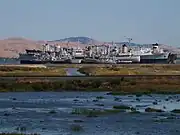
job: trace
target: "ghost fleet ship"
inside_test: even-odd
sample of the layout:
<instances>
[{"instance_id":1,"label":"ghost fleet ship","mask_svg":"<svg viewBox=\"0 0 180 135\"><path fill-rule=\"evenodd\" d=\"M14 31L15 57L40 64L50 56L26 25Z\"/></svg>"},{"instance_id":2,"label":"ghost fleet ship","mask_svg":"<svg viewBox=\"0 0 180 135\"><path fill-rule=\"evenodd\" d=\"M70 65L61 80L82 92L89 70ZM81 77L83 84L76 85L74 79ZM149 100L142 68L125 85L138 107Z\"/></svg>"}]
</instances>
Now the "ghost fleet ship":
<instances>
[{"instance_id":1,"label":"ghost fleet ship","mask_svg":"<svg viewBox=\"0 0 180 135\"><path fill-rule=\"evenodd\" d=\"M78 64L83 63L102 64L102 63L106 64L110 64L133 63L175 63L176 58L177 58L175 54L171 54L170 52L166 52L162 49L160 49L158 44L156 43L157 44L152 44L152 48L141 48L138 50L128 49L128 45L124 44L119 47L118 46L113 44L111 46L110 44L106 45L107 44L99 45L89 45L84 48L76 47L78 48L72 47L63 47L56 45L51 45L47 44L43 45L43 49L42 50L38 50L32 49L34 50L28 50L27 49L25 53L19 53L19 60L21 64L49 64L47 63L56 64L71 64L75 63Z\"/></svg>"}]
</instances>

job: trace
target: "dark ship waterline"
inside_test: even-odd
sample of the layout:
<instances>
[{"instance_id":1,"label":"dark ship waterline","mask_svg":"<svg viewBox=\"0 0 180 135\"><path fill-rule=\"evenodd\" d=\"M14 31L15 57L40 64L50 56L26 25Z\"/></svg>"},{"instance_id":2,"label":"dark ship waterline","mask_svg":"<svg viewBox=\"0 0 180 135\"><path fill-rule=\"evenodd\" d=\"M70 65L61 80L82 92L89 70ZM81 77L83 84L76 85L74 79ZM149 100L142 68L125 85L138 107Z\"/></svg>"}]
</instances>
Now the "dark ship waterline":
<instances>
[{"instance_id":1,"label":"dark ship waterline","mask_svg":"<svg viewBox=\"0 0 180 135\"><path fill-rule=\"evenodd\" d=\"M46 44L47 45L43 45L43 50L26 50L26 53L20 53L19 55L19 59L21 64L128 64L132 63L157 64L167 64L169 63L174 64L177 58L177 54L172 54L169 52L165 52L161 49L160 49L158 44L152 44L152 48L146 48L138 50L128 49L127 45L123 44L120 48L114 45L93 45L85 47L84 49L80 48L71 48L67 47L67 48L54 45L50 45Z\"/></svg>"}]
</instances>

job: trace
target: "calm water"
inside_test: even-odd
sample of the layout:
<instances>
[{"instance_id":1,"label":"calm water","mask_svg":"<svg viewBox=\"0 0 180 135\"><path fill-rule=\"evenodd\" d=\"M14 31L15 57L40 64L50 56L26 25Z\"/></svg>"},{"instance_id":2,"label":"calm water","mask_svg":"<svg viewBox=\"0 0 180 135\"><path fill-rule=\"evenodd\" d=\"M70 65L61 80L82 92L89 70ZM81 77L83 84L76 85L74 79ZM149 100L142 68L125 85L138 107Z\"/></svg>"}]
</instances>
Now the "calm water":
<instances>
[{"instance_id":1,"label":"calm water","mask_svg":"<svg viewBox=\"0 0 180 135\"><path fill-rule=\"evenodd\" d=\"M12 59L0 58L0 64L8 64L6 65L13 64L20 64L20 62L16 59Z\"/></svg>"},{"instance_id":2,"label":"calm water","mask_svg":"<svg viewBox=\"0 0 180 135\"><path fill-rule=\"evenodd\" d=\"M85 76L85 74L83 74L77 71L79 69L77 68L66 68L66 75L69 76Z\"/></svg>"},{"instance_id":3,"label":"calm water","mask_svg":"<svg viewBox=\"0 0 180 135\"><path fill-rule=\"evenodd\" d=\"M46 93L0 93L0 132L5 132L16 131L16 128L21 126L26 127L26 132L31 133L39 133L43 135L110 135L134 135L138 134L143 135L180 135L180 115L176 114L172 114L170 111L174 109L180 109L179 98L180 100L180 95L159 95L143 96L139 97L128 95L130 96L112 96L105 93L87 92L63 92L57 93L50 92ZM111 109L115 105L123 105L128 105L134 107L142 113L138 114L134 114L127 112L122 112L118 114L113 114L90 118L85 116L80 115L72 115L71 113L73 108L90 108L107 109ZM143 110L148 107L158 108L162 109L165 108L166 113L147 113ZM84 131L80 132L73 132L70 128L72 124L77 124L83 127ZM97 96L103 96L105 99L100 99L95 102ZM51 114L50 115L49 111L55 110L58 113ZM82 120L82 123L74 123L74 120ZM152 105L155 100L158 104L156 105ZM105 106L100 106L97 104L102 104ZM115 98L119 98L115 102ZM174 119L167 119L172 117ZM158 122L157 120L163 120Z\"/></svg>"}]
</instances>

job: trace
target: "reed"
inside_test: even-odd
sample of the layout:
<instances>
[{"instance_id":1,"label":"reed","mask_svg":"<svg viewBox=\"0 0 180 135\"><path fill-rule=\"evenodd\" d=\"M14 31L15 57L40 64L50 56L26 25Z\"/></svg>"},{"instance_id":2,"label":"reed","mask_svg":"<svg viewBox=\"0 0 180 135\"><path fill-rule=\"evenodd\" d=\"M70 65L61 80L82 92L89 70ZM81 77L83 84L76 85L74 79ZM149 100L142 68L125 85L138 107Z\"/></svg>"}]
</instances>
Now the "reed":
<instances>
[{"instance_id":1,"label":"reed","mask_svg":"<svg viewBox=\"0 0 180 135\"><path fill-rule=\"evenodd\" d=\"M65 80L51 80L47 78L45 79L24 79L18 78L14 80L4 80L0 81L0 92L17 92L22 91L20 92L33 91L53 91L60 92L65 90L66 91L107 91L111 91L112 96L113 95L126 94L134 94L138 95L155 93L158 94L179 94L180 92L180 77L170 78L169 76L165 77L160 77L155 76L153 77L147 78L149 77L135 78L128 78L124 77L123 79L121 78L113 78L115 79L107 78L102 78L101 80L95 79ZM101 99L104 97L97 97L97 99Z\"/></svg>"},{"instance_id":2,"label":"reed","mask_svg":"<svg viewBox=\"0 0 180 135\"><path fill-rule=\"evenodd\" d=\"M42 67L30 67L26 66L28 67L23 66L25 67L17 66L0 66L0 76L7 77L12 77L29 76L35 76L33 77L40 76L66 76L66 73L65 68L59 67L46 67L48 68Z\"/></svg>"},{"instance_id":3,"label":"reed","mask_svg":"<svg viewBox=\"0 0 180 135\"><path fill-rule=\"evenodd\" d=\"M83 127L80 125L74 124L70 126L70 129L74 132L78 132L83 131Z\"/></svg>"},{"instance_id":4,"label":"reed","mask_svg":"<svg viewBox=\"0 0 180 135\"><path fill-rule=\"evenodd\" d=\"M143 65L138 64L136 65L121 65L98 67L83 67L79 69L79 73L80 71L81 73L93 76L102 75L180 75L180 65L147 65L143 64Z\"/></svg>"}]
</instances>

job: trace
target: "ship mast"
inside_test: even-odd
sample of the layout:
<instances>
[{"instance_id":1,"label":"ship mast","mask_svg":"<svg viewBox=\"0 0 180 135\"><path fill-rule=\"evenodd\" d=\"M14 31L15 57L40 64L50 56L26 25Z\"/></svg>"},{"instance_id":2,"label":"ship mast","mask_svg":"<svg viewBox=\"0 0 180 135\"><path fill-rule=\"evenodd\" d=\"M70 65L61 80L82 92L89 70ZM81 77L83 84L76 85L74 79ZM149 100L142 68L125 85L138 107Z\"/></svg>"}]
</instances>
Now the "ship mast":
<instances>
[{"instance_id":1,"label":"ship mast","mask_svg":"<svg viewBox=\"0 0 180 135\"><path fill-rule=\"evenodd\" d=\"M132 40L132 38L127 38L128 42L128 44L129 46Z\"/></svg>"},{"instance_id":2,"label":"ship mast","mask_svg":"<svg viewBox=\"0 0 180 135\"><path fill-rule=\"evenodd\" d=\"M128 40L128 45L130 48L130 44L132 40L132 38L128 37L125 38ZM130 49L131 51L131 48Z\"/></svg>"}]
</instances>

